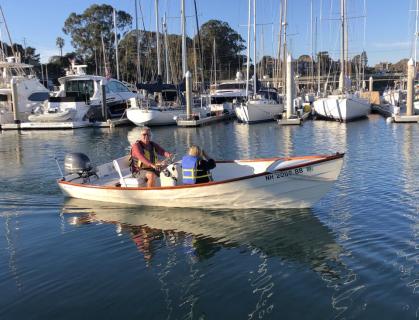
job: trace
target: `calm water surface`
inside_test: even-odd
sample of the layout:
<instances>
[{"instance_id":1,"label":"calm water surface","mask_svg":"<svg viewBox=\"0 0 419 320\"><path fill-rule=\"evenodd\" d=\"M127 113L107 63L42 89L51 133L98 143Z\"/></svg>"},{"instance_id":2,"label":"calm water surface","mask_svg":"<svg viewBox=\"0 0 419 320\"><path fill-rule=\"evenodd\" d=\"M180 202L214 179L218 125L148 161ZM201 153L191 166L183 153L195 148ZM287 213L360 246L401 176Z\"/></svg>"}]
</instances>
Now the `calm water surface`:
<instances>
[{"instance_id":1,"label":"calm water surface","mask_svg":"<svg viewBox=\"0 0 419 320\"><path fill-rule=\"evenodd\" d=\"M128 153L129 142L138 136L139 128L88 129L60 132L2 132L0 140L0 319L378 319L419 319L419 174L419 126L388 124L381 118L373 115L367 120L346 124L327 122L307 122L301 127L280 127L274 122L248 126L230 122L194 129L169 127L153 129L153 139L180 157L191 143L198 143L215 159L229 159L346 152L344 166L335 187L313 208L305 210L215 210L152 208L119 205L63 198L55 182L59 174L54 158L63 159L65 153L79 151L87 154L96 165Z\"/></svg>"}]
</instances>

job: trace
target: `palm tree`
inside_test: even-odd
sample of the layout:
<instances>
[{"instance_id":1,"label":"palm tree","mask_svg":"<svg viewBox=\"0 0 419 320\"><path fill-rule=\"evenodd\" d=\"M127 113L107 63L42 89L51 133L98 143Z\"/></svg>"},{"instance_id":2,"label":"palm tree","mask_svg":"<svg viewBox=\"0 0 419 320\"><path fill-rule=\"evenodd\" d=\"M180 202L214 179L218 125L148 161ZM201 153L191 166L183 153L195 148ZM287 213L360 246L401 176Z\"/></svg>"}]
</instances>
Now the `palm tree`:
<instances>
[{"instance_id":1,"label":"palm tree","mask_svg":"<svg viewBox=\"0 0 419 320\"><path fill-rule=\"evenodd\" d=\"M60 50L60 55L62 58L62 49L64 46L64 39L60 37L57 37L56 41L56 45Z\"/></svg>"}]
</instances>

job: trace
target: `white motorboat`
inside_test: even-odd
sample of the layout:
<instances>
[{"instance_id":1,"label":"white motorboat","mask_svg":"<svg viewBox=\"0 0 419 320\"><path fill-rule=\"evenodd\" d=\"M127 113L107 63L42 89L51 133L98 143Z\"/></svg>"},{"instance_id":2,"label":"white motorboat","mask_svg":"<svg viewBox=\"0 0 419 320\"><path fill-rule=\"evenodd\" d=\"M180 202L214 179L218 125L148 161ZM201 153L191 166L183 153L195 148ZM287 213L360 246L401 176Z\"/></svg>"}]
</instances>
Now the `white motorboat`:
<instances>
[{"instance_id":1,"label":"white motorboat","mask_svg":"<svg viewBox=\"0 0 419 320\"><path fill-rule=\"evenodd\" d=\"M149 188L140 184L136 178L132 178L128 163L129 155L99 166L94 171L91 167L90 161L86 155L77 153L67 155L65 160L66 176L57 181L60 188L64 194L69 197L91 200L151 206L177 207L224 208L304 208L313 206L331 187L338 177L342 167L344 154L309 156L300 157L223 161L218 161L216 168L212 171L213 181L207 183L191 185L183 185L181 175L178 174L180 163L171 163L160 175L157 187Z\"/></svg>"},{"instance_id":2,"label":"white motorboat","mask_svg":"<svg viewBox=\"0 0 419 320\"><path fill-rule=\"evenodd\" d=\"M19 121L26 121L32 110L43 104L49 97L49 90L44 87L36 76L32 65L21 63L19 59L15 57L4 58L0 63L0 125L3 124L13 123L15 115L13 111L13 104L12 83L16 83L17 97L17 116Z\"/></svg>"},{"instance_id":3,"label":"white motorboat","mask_svg":"<svg viewBox=\"0 0 419 320\"><path fill-rule=\"evenodd\" d=\"M278 95L276 91L272 89L261 89L255 97L249 99L245 102L235 105L235 110L238 120L242 122L247 124L278 119L282 115L284 108L282 96Z\"/></svg>"},{"instance_id":4,"label":"white motorboat","mask_svg":"<svg viewBox=\"0 0 419 320\"><path fill-rule=\"evenodd\" d=\"M344 122L350 121L358 119L365 117L370 113L371 107L369 101L365 99L361 98L354 94L347 93L340 95L330 95L326 98L321 98L317 100L313 103L313 107L316 114L319 118Z\"/></svg>"},{"instance_id":5,"label":"white motorboat","mask_svg":"<svg viewBox=\"0 0 419 320\"><path fill-rule=\"evenodd\" d=\"M30 122L92 122L102 119L102 99L101 84L105 84L106 99L108 118L115 118L120 117L125 113L129 99L137 97L137 94L128 89L128 87L121 82L115 79L108 79L102 76L88 75L85 73L86 65L78 65L72 64L71 69L67 71L67 75L59 79L60 85L60 90L40 107L34 110L32 115L27 118Z\"/></svg>"},{"instance_id":6,"label":"white motorboat","mask_svg":"<svg viewBox=\"0 0 419 320\"><path fill-rule=\"evenodd\" d=\"M242 76L240 72L238 72L234 81L223 81L223 82L211 85L210 90L210 94L206 97L209 101L208 105L214 108L221 107L225 110L234 111L234 104L238 101L242 101L247 99L246 90L246 81L242 80ZM249 94L253 94L253 89L250 85Z\"/></svg>"}]
</instances>

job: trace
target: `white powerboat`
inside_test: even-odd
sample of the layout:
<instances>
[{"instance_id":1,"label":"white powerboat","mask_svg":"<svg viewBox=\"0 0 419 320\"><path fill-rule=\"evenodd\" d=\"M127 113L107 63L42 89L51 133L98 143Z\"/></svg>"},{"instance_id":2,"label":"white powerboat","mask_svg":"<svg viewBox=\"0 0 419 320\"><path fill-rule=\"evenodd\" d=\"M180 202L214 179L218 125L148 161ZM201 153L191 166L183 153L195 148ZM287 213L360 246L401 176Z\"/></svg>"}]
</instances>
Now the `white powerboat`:
<instances>
[{"instance_id":1,"label":"white powerboat","mask_svg":"<svg viewBox=\"0 0 419 320\"><path fill-rule=\"evenodd\" d=\"M157 187L149 188L139 183L136 178L132 178L129 168L129 155L99 166L94 171L87 156L83 154L78 153L67 155L65 159L66 176L57 181L62 192L69 197L91 200L151 206L177 207L224 208L304 208L313 206L330 188L337 179L342 167L344 154L325 155L298 157L227 161L218 161L216 168L212 171L213 181L206 183L191 185L183 184L178 162L170 164L160 175Z\"/></svg>"},{"instance_id":2,"label":"white powerboat","mask_svg":"<svg viewBox=\"0 0 419 320\"><path fill-rule=\"evenodd\" d=\"M19 59L15 57L9 57L0 62L0 124L6 124L14 122L15 115L13 111L13 104L12 83L16 84L17 96L17 120L26 121L33 110L43 104L49 97L49 90L44 87L36 76L32 65L21 63Z\"/></svg>"},{"instance_id":3,"label":"white powerboat","mask_svg":"<svg viewBox=\"0 0 419 320\"><path fill-rule=\"evenodd\" d=\"M60 85L59 91L40 107L34 110L33 114L28 117L28 120L32 122L93 122L102 119L102 99L101 84L105 84L106 99L108 118L115 118L120 117L124 114L128 104L129 99L137 97L137 94L128 89L128 87L121 82L115 79L108 79L101 76L87 75L85 71L86 65L73 65L66 76L59 79Z\"/></svg>"}]
</instances>

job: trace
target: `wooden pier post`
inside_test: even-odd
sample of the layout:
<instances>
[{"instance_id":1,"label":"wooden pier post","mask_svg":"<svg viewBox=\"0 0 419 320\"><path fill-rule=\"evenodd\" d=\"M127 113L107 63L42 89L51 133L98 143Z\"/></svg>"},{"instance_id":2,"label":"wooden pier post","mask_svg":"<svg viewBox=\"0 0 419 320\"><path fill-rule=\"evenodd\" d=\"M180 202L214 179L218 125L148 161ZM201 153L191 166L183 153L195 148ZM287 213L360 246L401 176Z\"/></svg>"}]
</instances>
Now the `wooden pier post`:
<instances>
[{"instance_id":1,"label":"wooden pier post","mask_svg":"<svg viewBox=\"0 0 419 320\"><path fill-rule=\"evenodd\" d=\"M103 80L100 81L100 82L102 98L102 116L104 121L107 121L108 119L107 105L106 100L106 82Z\"/></svg>"},{"instance_id":2,"label":"wooden pier post","mask_svg":"<svg viewBox=\"0 0 419 320\"><path fill-rule=\"evenodd\" d=\"M398 123L419 123L419 115L414 115L414 94L415 96L414 88L415 68L413 59L411 58L408 62L407 83L407 87L406 110L406 115L395 115L392 117L392 121Z\"/></svg>"},{"instance_id":3,"label":"wooden pier post","mask_svg":"<svg viewBox=\"0 0 419 320\"><path fill-rule=\"evenodd\" d=\"M192 76L190 71L186 71L185 75L186 85L186 108L187 120L191 120L192 110Z\"/></svg>"},{"instance_id":4,"label":"wooden pier post","mask_svg":"<svg viewBox=\"0 0 419 320\"><path fill-rule=\"evenodd\" d=\"M278 119L278 123L282 125L299 125L302 123L302 119L295 115L294 103L295 93L294 74L292 66L292 58L291 54L287 54L286 77L286 119Z\"/></svg>"},{"instance_id":5,"label":"wooden pier post","mask_svg":"<svg viewBox=\"0 0 419 320\"><path fill-rule=\"evenodd\" d=\"M413 115L414 92L414 85L415 69L413 59L411 58L408 62L408 69L407 90L406 111L406 115L409 116Z\"/></svg>"},{"instance_id":6,"label":"wooden pier post","mask_svg":"<svg viewBox=\"0 0 419 320\"><path fill-rule=\"evenodd\" d=\"M13 78L11 79L12 97L12 104L13 110L14 122L15 124L19 124L20 123L18 105L18 98L17 83L17 79Z\"/></svg>"},{"instance_id":7,"label":"wooden pier post","mask_svg":"<svg viewBox=\"0 0 419 320\"><path fill-rule=\"evenodd\" d=\"M286 76L287 74L286 81L286 99L287 119L290 119L293 114L294 114L293 105L294 92L293 91L294 86L293 84L294 78L293 73L292 62L292 58L290 54L288 54L287 57L287 63Z\"/></svg>"}]
</instances>

